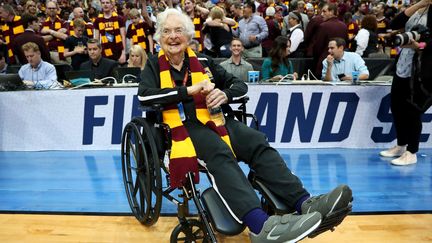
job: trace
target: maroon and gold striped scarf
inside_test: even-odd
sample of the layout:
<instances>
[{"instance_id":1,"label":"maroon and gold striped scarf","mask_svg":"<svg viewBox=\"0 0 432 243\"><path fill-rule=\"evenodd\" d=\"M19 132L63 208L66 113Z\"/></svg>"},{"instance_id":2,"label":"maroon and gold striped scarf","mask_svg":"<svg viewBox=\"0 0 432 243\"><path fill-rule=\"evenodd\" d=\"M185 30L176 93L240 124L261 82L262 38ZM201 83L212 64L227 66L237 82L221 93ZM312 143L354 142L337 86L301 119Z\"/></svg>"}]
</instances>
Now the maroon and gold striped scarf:
<instances>
[{"instance_id":1,"label":"maroon and gold striped scarf","mask_svg":"<svg viewBox=\"0 0 432 243\"><path fill-rule=\"evenodd\" d=\"M198 164L196 152L187 130L184 126L181 119L177 104L173 104L164 108L163 115L163 121L171 128L172 142L169 167L171 187L173 188L182 186L185 181L185 176L189 171L194 173L195 184L199 182ZM204 124L218 134L225 143L232 149L228 133L224 126L217 127L214 122L210 120L210 115L206 105L205 96L198 94L193 96L196 111L196 115L199 121ZM170 73L170 66L168 59L163 50L158 53L158 62L160 69L160 88L173 88L175 85ZM196 84L204 80L210 80L195 54L189 47L187 51L189 58L189 66L191 73L192 85Z\"/></svg>"}]
</instances>

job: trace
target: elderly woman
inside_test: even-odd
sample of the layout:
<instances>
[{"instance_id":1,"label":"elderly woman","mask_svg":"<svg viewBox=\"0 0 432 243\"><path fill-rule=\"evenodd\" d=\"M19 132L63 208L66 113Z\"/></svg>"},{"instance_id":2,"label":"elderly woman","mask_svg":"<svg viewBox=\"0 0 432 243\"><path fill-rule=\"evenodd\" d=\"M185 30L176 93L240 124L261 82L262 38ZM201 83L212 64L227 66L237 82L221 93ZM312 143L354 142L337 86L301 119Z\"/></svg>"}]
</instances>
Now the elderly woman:
<instances>
[{"instance_id":1,"label":"elderly woman","mask_svg":"<svg viewBox=\"0 0 432 243\"><path fill-rule=\"evenodd\" d=\"M164 106L163 121L171 127L173 141L170 156L170 180L172 188L182 186L187 172L192 172L198 179L198 169L197 158L202 159L212 179L212 183L236 220L248 226L252 242L275 242L296 241L306 236L319 226L322 214L324 223L327 216L337 210L346 208L352 197L351 191L348 186L340 186L328 194L311 198L299 179L290 171L277 151L269 146L263 134L232 118L227 103L246 94L248 88L244 83L227 72L208 57L194 53L187 45L194 35L194 25L189 17L174 9L168 9L157 16L155 39L162 46L158 56L150 57L142 74L142 80L138 89L139 100L145 105L160 104ZM289 214L281 216L270 216L263 211L257 195L239 166L237 161L244 161L254 170L260 179L293 210L297 210L299 215ZM212 120L209 111L218 110L221 106L225 115L224 119Z\"/></svg>"}]
</instances>

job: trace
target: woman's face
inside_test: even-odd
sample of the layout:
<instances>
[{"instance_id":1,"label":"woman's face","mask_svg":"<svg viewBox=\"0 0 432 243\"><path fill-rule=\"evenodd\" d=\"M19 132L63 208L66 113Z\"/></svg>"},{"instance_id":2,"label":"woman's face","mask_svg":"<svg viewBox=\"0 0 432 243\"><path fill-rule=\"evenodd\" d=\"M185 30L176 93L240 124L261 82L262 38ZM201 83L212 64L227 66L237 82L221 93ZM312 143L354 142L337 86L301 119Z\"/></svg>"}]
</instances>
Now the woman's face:
<instances>
[{"instance_id":1,"label":"woman's face","mask_svg":"<svg viewBox=\"0 0 432 243\"><path fill-rule=\"evenodd\" d=\"M293 27L298 24L297 23L296 19L290 17L288 18L288 22L290 26L291 27Z\"/></svg>"},{"instance_id":2,"label":"woman's face","mask_svg":"<svg viewBox=\"0 0 432 243\"><path fill-rule=\"evenodd\" d=\"M194 10L194 6L195 7L193 2L188 0L186 0L184 3L184 8L185 12L189 13L190 12Z\"/></svg>"},{"instance_id":3,"label":"woman's face","mask_svg":"<svg viewBox=\"0 0 432 243\"><path fill-rule=\"evenodd\" d=\"M140 55L136 53L132 52L131 52L129 57L133 66L137 67L141 67L141 61L142 59Z\"/></svg>"},{"instance_id":4,"label":"woman's face","mask_svg":"<svg viewBox=\"0 0 432 243\"><path fill-rule=\"evenodd\" d=\"M176 15L169 15L166 20L164 25L161 31L161 36L160 40L161 47L168 56L182 55L182 54L186 49L188 45L188 39L186 35L184 25L183 27L182 21L180 17Z\"/></svg>"},{"instance_id":5,"label":"woman's face","mask_svg":"<svg viewBox=\"0 0 432 243\"><path fill-rule=\"evenodd\" d=\"M133 16L132 18L131 16L131 20L134 25L138 25L140 20L141 19L137 16Z\"/></svg>"}]
</instances>

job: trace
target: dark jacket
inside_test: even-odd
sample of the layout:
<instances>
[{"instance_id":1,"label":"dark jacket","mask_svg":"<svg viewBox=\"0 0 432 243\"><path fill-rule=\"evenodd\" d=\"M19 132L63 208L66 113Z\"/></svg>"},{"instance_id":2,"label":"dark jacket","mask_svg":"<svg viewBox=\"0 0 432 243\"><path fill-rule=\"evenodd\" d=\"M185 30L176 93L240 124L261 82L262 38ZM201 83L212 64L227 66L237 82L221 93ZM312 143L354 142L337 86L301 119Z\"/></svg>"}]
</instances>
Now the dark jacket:
<instances>
[{"instance_id":1,"label":"dark jacket","mask_svg":"<svg viewBox=\"0 0 432 243\"><path fill-rule=\"evenodd\" d=\"M94 76L90 79L101 79L109 76L113 78L113 70L118 66L118 62L115 61L104 57L102 57L97 65L93 64L92 60L87 61L81 64L80 69L81 70L92 70Z\"/></svg>"}]
</instances>

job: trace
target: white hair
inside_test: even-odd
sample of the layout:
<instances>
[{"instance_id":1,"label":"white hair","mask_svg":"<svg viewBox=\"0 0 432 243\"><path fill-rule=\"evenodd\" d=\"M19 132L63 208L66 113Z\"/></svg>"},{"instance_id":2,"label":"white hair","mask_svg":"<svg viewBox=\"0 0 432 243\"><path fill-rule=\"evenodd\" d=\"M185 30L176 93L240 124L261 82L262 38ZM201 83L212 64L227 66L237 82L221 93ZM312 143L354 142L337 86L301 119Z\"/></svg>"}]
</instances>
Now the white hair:
<instances>
[{"instance_id":1,"label":"white hair","mask_svg":"<svg viewBox=\"0 0 432 243\"><path fill-rule=\"evenodd\" d=\"M165 25L167 18L171 15L175 15L179 17L180 18L184 28L185 28L185 34L188 38L188 40L191 40L195 35L195 28L193 23L189 16L176 9L172 8L169 8L164 11L160 13L157 15L156 30L153 39L159 42L161 35L161 33Z\"/></svg>"}]
</instances>

